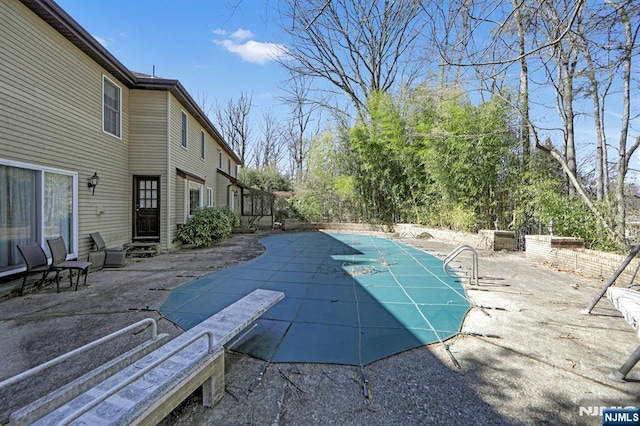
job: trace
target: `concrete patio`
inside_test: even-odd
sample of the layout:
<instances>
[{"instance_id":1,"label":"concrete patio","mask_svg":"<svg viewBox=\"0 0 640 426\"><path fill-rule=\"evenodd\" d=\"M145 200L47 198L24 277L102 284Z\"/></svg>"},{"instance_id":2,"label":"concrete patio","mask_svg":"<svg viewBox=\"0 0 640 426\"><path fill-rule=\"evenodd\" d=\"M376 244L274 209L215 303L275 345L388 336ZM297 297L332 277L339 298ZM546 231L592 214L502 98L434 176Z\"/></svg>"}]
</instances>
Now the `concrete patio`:
<instances>
[{"instance_id":1,"label":"concrete patio","mask_svg":"<svg viewBox=\"0 0 640 426\"><path fill-rule=\"evenodd\" d=\"M596 406L640 406L640 380L617 384L606 376L619 367L639 344L636 334L606 299L601 301L590 316L579 313L593 299L603 282L560 271L526 260L523 253L480 251L480 287L465 285L469 298L485 309L473 308L464 322L462 334L445 342L410 350L368 365L362 370L352 366L320 364L272 364L230 351L227 355L226 395L214 409L203 408L195 394L164 420L163 424L408 424L601 424L601 417L588 415ZM209 249L186 250L149 259L131 260L125 268L105 269L89 275L90 286L75 292L65 286L57 295L54 286L0 302L0 356L3 360L0 381L146 317L158 318L160 331L176 336L182 332L156 312L171 289L207 273L245 261L263 252L258 239L266 234L238 235ZM147 337L132 335L103 350L89 352L40 376L0 391L1 420L6 420L11 412ZM442 258L456 246L442 242L405 238L401 241ZM640 366L630 373L631 378L640 378ZM458 265L470 265L469 259L462 256Z\"/></svg>"}]
</instances>

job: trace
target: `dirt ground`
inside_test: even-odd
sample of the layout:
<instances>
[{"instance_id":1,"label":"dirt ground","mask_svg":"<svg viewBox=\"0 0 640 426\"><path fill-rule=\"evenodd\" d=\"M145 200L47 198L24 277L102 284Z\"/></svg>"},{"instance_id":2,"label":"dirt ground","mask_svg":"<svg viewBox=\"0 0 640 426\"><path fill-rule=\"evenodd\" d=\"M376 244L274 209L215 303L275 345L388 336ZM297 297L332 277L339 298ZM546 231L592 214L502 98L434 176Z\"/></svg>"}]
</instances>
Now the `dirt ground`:
<instances>
[{"instance_id":1,"label":"dirt ground","mask_svg":"<svg viewBox=\"0 0 640 426\"><path fill-rule=\"evenodd\" d=\"M413 349L360 368L351 366L320 364L272 364L227 350L225 395L214 409L203 408L197 391L163 421L162 425L301 425L564 424L601 424L600 416L589 416L583 407L607 405L640 405L640 381L616 384L606 376L620 365L638 345L637 337L606 299L601 302L590 316L579 314L603 283L529 262L522 253L480 252L480 287L465 285L470 299L478 306L469 312L460 335L446 342ZM268 233L241 234L207 249L185 250L148 259L130 260L125 268L101 270L89 276L90 286L72 292L67 286L57 295L54 286L0 302L0 354L1 360L0 381L148 316L159 320L159 331L175 336L182 331L157 313L171 289L207 273L252 259L265 251L259 240ZM0 390L0 420L8 418L9 413L69 381L148 336L135 335L109 346L107 350L93 351L31 380ZM444 242L408 238L400 240L442 258L456 246ZM469 265L468 259L461 258L457 266ZM636 368L630 376L640 376Z\"/></svg>"}]
</instances>

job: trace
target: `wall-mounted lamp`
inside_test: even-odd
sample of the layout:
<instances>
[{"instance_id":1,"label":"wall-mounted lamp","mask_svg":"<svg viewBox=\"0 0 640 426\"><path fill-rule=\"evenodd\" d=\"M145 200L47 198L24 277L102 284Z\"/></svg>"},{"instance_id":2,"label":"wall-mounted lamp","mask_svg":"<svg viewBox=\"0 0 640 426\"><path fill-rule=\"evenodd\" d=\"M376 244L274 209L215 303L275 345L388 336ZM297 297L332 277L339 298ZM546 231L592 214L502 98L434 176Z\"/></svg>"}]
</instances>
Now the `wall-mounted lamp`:
<instances>
[{"instance_id":1,"label":"wall-mounted lamp","mask_svg":"<svg viewBox=\"0 0 640 426\"><path fill-rule=\"evenodd\" d=\"M88 184L88 188L91 188L92 190L92 194L93 196L95 192L95 188L98 184L100 180L99 176L97 174L97 170L89 179Z\"/></svg>"}]
</instances>

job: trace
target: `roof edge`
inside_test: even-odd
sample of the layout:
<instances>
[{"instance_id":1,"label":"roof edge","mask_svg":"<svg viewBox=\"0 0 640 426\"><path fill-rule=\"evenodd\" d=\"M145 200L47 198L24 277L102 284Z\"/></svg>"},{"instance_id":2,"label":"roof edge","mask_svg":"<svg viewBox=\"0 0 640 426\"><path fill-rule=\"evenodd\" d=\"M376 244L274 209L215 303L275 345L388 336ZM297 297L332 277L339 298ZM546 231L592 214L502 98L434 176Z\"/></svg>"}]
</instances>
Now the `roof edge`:
<instances>
[{"instance_id":1,"label":"roof edge","mask_svg":"<svg viewBox=\"0 0 640 426\"><path fill-rule=\"evenodd\" d=\"M96 62L102 66L129 87L133 86L136 79L133 73L127 68L76 21L56 3L51 0L19 0L29 9Z\"/></svg>"},{"instance_id":2,"label":"roof edge","mask_svg":"<svg viewBox=\"0 0 640 426\"><path fill-rule=\"evenodd\" d=\"M137 77L133 89L162 90L168 90L177 98L202 126L206 128L213 134L217 141L231 156L236 163L243 164L238 155L234 152L207 116L198 105L197 103L180 82L179 80L154 77Z\"/></svg>"}]
</instances>

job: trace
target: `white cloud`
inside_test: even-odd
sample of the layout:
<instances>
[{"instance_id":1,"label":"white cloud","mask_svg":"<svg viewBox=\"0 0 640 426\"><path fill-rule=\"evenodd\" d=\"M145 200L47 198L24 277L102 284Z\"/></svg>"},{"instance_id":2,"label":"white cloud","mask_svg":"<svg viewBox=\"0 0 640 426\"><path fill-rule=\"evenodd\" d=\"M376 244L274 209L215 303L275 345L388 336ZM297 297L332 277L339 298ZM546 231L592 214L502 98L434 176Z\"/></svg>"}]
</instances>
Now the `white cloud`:
<instances>
[{"instance_id":1,"label":"white cloud","mask_svg":"<svg viewBox=\"0 0 640 426\"><path fill-rule=\"evenodd\" d=\"M242 40L250 39L255 35L249 30L247 30L240 28L230 35L231 39L232 38L239 41Z\"/></svg>"},{"instance_id":2,"label":"white cloud","mask_svg":"<svg viewBox=\"0 0 640 426\"><path fill-rule=\"evenodd\" d=\"M224 47L228 52L239 55L246 62L262 64L275 60L280 57L287 55L288 51L284 45L276 43L255 41L250 39L255 35L249 30L240 28L231 34L223 30L219 29L214 30L214 34L223 36L228 35L228 38L222 40L216 39L213 42ZM244 40L248 41L241 43Z\"/></svg>"}]
</instances>

